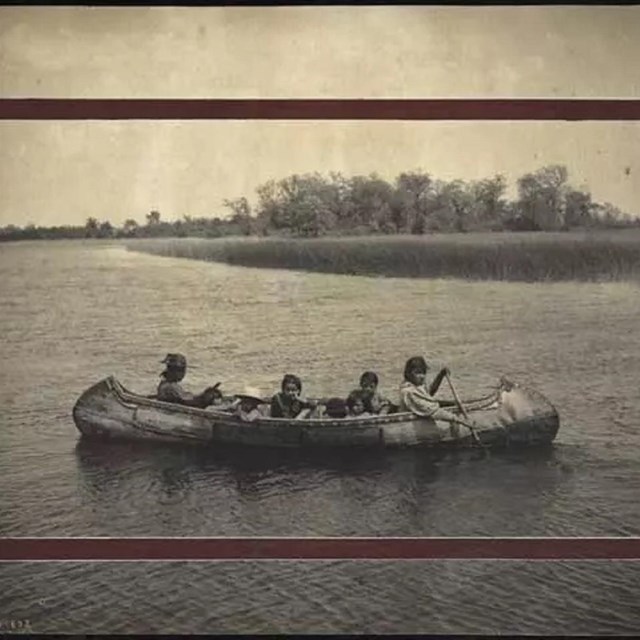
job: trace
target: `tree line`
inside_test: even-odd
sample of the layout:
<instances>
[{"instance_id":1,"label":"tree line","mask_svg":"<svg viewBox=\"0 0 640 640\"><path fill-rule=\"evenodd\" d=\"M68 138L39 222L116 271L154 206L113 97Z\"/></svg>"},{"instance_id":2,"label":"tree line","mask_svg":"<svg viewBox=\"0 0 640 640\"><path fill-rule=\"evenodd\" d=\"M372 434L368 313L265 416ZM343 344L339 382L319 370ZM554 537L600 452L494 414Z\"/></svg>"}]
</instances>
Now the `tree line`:
<instances>
[{"instance_id":1,"label":"tree line","mask_svg":"<svg viewBox=\"0 0 640 640\"><path fill-rule=\"evenodd\" d=\"M391 183L376 175L346 177L340 173L293 175L277 181L268 181L257 188L255 206L251 206L246 196L223 202L230 214L226 217L187 217L171 222L163 221L159 211L148 212L144 225L129 217L120 228L90 216L84 226L37 227L33 225L22 228L11 226L0 229L0 240L52 238L213 237L240 235L274 235L298 237L317 237L327 235L379 234L419 234L449 232L520 230L534 231L623 227L640 225L640 217L624 213L611 204L594 202L590 192L570 186L567 168L560 165L548 165L517 179L517 198L509 201L506 196L507 183L503 174L475 181L440 180L423 171L402 172Z\"/></svg>"},{"instance_id":2,"label":"tree line","mask_svg":"<svg viewBox=\"0 0 640 640\"><path fill-rule=\"evenodd\" d=\"M101 221L94 217L89 217L83 226L37 226L32 224L22 227L11 225L0 228L0 241L20 240L92 238L98 239L168 237L216 237L246 235L246 224L234 219L228 219L184 216L183 219L171 222L162 220L160 212L152 209L146 216L145 223L140 225L134 218L127 218L119 228L108 221Z\"/></svg>"}]
</instances>

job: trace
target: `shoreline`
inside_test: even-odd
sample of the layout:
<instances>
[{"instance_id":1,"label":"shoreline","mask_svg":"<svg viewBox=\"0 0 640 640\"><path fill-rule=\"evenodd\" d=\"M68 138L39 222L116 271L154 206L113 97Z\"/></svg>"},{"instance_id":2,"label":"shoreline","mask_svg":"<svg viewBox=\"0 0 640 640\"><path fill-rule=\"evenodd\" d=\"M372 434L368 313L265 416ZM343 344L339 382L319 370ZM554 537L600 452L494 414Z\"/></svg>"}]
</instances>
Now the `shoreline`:
<instances>
[{"instance_id":1,"label":"shoreline","mask_svg":"<svg viewBox=\"0 0 640 640\"><path fill-rule=\"evenodd\" d=\"M553 282L557 281L602 282L632 280L640 278L640 231L580 231L569 232L518 232L446 234L423 236L347 236L306 239L292 239L277 237L257 237L212 239L200 238L175 238L141 239L125 242L127 250L156 255L223 263L235 266L292 270L306 272L373 277L418 278L461 278L467 280L526 282Z\"/></svg>"}]
</instances>

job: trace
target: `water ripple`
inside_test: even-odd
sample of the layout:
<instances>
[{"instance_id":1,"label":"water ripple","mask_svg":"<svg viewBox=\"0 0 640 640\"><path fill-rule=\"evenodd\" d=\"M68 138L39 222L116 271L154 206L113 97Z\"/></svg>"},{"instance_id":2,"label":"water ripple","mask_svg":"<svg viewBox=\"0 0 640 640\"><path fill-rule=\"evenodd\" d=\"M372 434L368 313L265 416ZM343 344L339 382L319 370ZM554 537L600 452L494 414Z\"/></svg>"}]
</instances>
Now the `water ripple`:
<instances>
[{"instance_id":1,"label":"water ripple","mask_svg":"<svg viewBox=\"0 0 640 640\"><path fill-rule=\"evenodd\" d=\"M530 284L378 279L243 268L133 254L113 244L60 242L8 244L0 254L3 351L0 520L0 535L57 536L307 535L582 536L640 535L638 453L640 446L640 407L636 386L640 375L639 288L630 284ZM0 613L31 620L35 631L62 633L343 632L392 633L621 633L639 629L638 566L631 563L368 563L319 563L127 564L4 564L0 578ZM81 390L112 372L128 387L149 394L157 383L161 357L168 351L184 351L193 365L187 379L194 389L221 380L229 393L248 384L276 391L284 371L298 372L309 395L345 395L365 369L376 369L385 392L393 395L406 357L420 351L451 368L463 395L484 391L501 373L541 389L560 408L562 426L555 446L528 452L436 454L418 451L332 454L190 449L135 445L96 446L79 441L70 411Z\"/></svg>"}]
</instances>

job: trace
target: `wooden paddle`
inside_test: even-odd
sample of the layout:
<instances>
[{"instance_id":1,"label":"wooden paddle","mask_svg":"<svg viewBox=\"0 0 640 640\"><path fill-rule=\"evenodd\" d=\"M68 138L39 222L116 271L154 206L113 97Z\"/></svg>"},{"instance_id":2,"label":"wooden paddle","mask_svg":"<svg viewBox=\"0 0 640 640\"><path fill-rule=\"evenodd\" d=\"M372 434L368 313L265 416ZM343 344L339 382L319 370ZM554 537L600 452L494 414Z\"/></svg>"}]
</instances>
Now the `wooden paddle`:
<instances>
[{"instance_id":1,"label":"wooden paddle","mask_svg":"<svg viewBox=\"0 0 640 640\"><path fill-rule=\"evenodd\" d=\"M459 397L448 372L445 375L446 378L454 398L461 412L467 421L471 420L467 411L464 405ZM461 423L469 429L472 435L473 440L482 447L485 447L476 432L475 428L470 424Z\"/></svg>"}]
</instances>

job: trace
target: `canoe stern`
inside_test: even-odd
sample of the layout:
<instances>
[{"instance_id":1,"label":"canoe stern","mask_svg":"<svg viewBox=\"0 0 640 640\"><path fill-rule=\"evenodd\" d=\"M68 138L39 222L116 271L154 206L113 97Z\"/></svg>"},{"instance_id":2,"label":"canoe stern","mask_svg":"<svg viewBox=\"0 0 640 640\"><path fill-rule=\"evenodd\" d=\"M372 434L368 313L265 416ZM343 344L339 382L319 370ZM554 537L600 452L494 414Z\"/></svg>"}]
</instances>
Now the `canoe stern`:
<instances>
[{"instance_id":1,"label":"canoe stern","mask_svg":"<svg viewBox=\"0 0 640 640\"><path fill-rule=\"evenodd\" d=\"M74 405L72 413L74 422L79 431L85 436L96 438L109 438L116 431L121 430L121 420L130 416L122 416L122 409L114 399L112 378L106 378L92 386L82 393Z\"/></svg>"},{"instance_id":2,"label":"canoe stern","mask_svg":"<svg viewBox=\"0 0 640 640\"><path fill-rule=\"evenodd\" d=\"M558 412L552 403L543 395L533 389L507 384L500 390L500 402L497 414L497 419L506 431L506 439L509 445L539 445L551 443L555 439L560 425Z\"/></svg>"}]
</instances>

